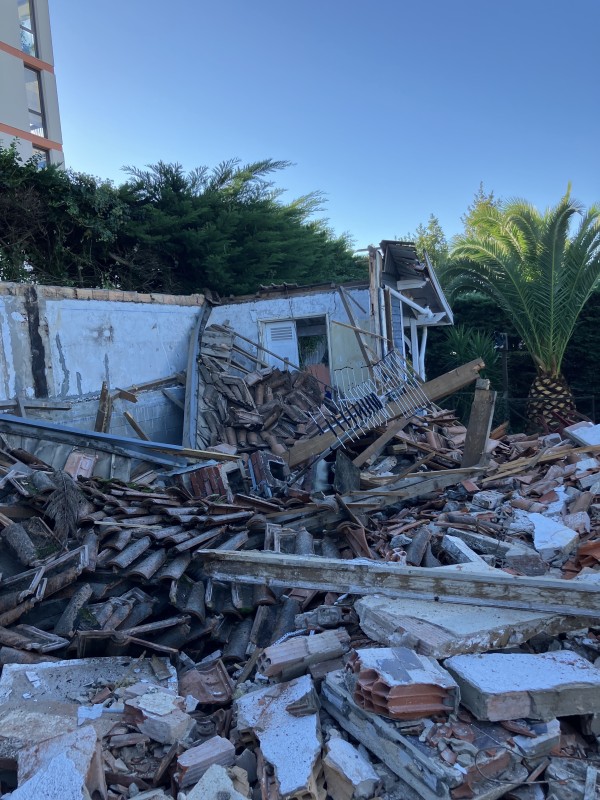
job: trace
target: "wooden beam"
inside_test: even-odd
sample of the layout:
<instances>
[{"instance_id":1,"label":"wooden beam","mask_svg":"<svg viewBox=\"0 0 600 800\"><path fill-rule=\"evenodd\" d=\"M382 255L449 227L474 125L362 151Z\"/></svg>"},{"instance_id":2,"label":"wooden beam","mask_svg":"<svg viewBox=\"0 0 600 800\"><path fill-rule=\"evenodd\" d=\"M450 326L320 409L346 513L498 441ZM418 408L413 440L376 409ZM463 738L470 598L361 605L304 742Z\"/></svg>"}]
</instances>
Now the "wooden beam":
<instances>
[{"instance_id":1,"label":"wooden beam","mask_svg":"<svg viewBox=\"0 0 600 800\"><path fill-rule=\"evenodd\" d=\"M490 390L490 381L486 379L477 379L476 388L469 419L461 464L465 467L474 466L479 463L485 454L488 441L490 434L496 399L496 392Z\"/></svg>"},{"instance_id":2,"label":"wooden beam","mask_svg":"<svg viewBox=\"0 0 600 800\"><path fill-rule=\"evenodd\" d=\"M150 441L150 438L144 431L135 419L129 412L125 411L123 414L126 420L130 426L141 439L146 441Z\"/></svg>"},{"instance_id":3,"label":"wooden beam","mask_svg":"<svg viewBox=\"0 0 600 800\"><path fill-rule=\"evenodd\" d=\"M516 576L499 570L495 572L459 572L449 568L402 567L386 562L371 561L364 559L350 560L288 555L263 551L236 552L215 550L198 550L194 556L202 562L205 573L218 580L283 587L293 586L304 589L361 595L378 593L393 597L499 608L510 608L591 618L600 618L600 585L558 579Z\"/></svg>"},{"instance_id":4,"label":"wooden beam","mask_svg":"<svg viewBox=\"0 0 600 800\"><path fill-rule=\"evenodd\" d=\"M472 361L421 385L421 389L429 400L433 402L456 392L468 385L477 379L479 372L485 365L482 359L476 359ZM333 432L329 431L322 434L297 442L287 454L289 466L293 467L306 460L325 451L335 443L337 437ZM387 405L392 415L390 420L404 416L404 411L397 403L392 402ZM403 400L410 400L412 388L408 386ZM422 399L415 394L415 407L419 407Z\"/></svg>"}]
</instances>

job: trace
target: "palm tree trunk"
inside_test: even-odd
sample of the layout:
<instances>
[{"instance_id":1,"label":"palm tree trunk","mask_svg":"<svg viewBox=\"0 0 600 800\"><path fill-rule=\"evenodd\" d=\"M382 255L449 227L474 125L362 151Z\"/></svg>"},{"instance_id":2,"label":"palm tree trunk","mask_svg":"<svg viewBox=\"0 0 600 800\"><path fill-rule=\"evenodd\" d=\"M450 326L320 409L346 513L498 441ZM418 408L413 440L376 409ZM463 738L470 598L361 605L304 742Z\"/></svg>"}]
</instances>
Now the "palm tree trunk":
<instances>
[{"instance_id":1,"label":"palm tree trunk","mask_svg":"<svg viewBox=\"0 0 600 800\"><path fill-rule=\"evenodd\" d=\"M562 373L555 375L547 372L539 371L529 391L527 415L532 423L546 431L552 431L561 427L561 420L571 419L576 412L574 397Z\"/></svg>"}]
</instances>

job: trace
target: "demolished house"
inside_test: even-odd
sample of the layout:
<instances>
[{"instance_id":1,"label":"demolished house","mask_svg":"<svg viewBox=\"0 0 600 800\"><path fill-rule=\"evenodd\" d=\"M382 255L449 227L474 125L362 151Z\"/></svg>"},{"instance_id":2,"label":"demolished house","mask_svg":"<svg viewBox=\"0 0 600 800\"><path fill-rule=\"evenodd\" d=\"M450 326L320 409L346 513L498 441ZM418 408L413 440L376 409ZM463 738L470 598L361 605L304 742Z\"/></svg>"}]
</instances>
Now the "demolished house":
<instances>
[{"instance_id":1,"label":"demolished house","mask_svg":"<svg viewBox=\"0 0 600 800\"><path fill-rule=\"evenodd\" d=\"M492 430L495 393L480 376L480 359L427 381L424 369L428 327L452 324L452 313L430 265L420 263L411 244L387 241L369 251L369 281L364 284L262 287L252 298L182 297L0 283L0 665L0 795L18 800L46 798L334 800L472 798L597 798L598 743L600 735L600 503L600 427L584 421L547 436L507 434L504 425ZM443 405L444 398L473 383L476 387L467 426Z\"/></svg>"}]
</instances>

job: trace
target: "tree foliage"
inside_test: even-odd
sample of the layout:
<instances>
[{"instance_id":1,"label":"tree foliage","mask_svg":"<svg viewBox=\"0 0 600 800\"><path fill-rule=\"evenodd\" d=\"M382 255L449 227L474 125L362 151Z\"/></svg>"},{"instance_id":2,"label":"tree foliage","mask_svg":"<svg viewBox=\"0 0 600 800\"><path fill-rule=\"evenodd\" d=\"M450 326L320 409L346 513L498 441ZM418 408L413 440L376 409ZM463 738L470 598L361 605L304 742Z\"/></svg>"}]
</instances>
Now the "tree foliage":
<instances>
[{"instance_id":1,"label":"tree foliage","mask_svg":"<svg viewBox=\"0 0 600 800\"><path fill-rule=\"evenodd\" d=\"M289 164L269 159L244 165L234 158L212 169L203 166L186 173L181 165L162 162L144 169L126 168L128 179L120 186L80 173L49 167L40 170L34 159L22 164L14 147L0 151L0 274L4 280L21 280L91 287L115 287L131 290L189 293L209 288L223 294L238 294L255 291L261 283L311 283L366 278L366 260L354 257L348 237L335 235L313 215L320 210L321 197L318 192L287 203L281 201L282 190L275 187L273 177Z\"/></svg>"},{"instance_id":2,"label":"tree foliage","mask_svg":"<svg viewBox=\"0 0 600 800\"><path fill-rule=\"evenodd\" d=\"M555 376L559 375L565 351L580 313L600 279L600 208L592 207L586 211L567 193L556 206L541 213L525 200L514 200L495 205L483 204L473 212L471 219L472 230L457 238L452 251L452 262L445 272L450 294L466 290L479 291L497 302L513 319L515 327L540 371ZM581 220L576 230L569 232L578 215Z\"/></svg>"}]
</instances>

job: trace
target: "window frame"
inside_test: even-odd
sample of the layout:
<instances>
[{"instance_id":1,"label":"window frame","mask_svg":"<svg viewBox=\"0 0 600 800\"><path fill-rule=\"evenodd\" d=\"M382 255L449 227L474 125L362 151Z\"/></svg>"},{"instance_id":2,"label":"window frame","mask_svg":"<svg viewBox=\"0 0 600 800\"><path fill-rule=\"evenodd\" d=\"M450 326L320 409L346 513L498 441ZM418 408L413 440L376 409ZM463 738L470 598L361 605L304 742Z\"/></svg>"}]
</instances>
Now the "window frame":
<instances>
[{"instance_id":1,"label":"window frame","mask_svg":"<svg viewBox=\"0 0 600 800\"><path fill-rule=\"evenodd\" d=\"M31 35L33 42L33 53L23 47L23 41L21 38L21 50L27 54L36 58L39 58L39 53L37 32L35 14L35 6L33 0L26 0L29 10L29 16L31 27L29 28L24 25L21 21L20 14L19 17L19 23L20 31ZM17 1L17 9L19 9L19 2Z\"/></svg>"},{"instance_id":2,"label":"window frame","mask_svg":"<svg viewBox=\"0 0 600 800\"><path fill-rule=\"evenodd\" d=\"M25 89L27 97L27 86L29 82L27 79L27 72L31 73L35 75L38 89L39 102L40 110L34 109L30 107L28 97L27 98L27 107L29 118L29 132L42 138L47 138L47 129L45 109L41 72L24 63ZM31 114L40 118L40 124L36 129L32 128L31 119ZM40 129L42 133L37 133Z\"/></svg>"}]
</instances>

